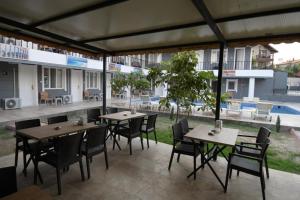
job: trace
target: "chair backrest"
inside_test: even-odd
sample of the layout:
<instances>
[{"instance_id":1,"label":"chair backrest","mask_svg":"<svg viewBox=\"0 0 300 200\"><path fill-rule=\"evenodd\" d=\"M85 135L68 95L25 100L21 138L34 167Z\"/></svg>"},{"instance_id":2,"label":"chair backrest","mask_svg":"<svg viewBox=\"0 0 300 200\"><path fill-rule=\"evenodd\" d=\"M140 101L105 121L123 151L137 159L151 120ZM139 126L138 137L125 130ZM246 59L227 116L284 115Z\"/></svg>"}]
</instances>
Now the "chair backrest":
<instances>
[{"instance_id":1,"label":"chair backrest","mask_svg":"<svg viewBox=\"0 0 300 200\"><path fill-rule=\"evenodd\" d=\"M129 126L131 131L131 135L132 134L140 133L141 127L143 123L144 119L144 117L140 117L132 119L129 122Z\"/></svg>"},{"instance_id":2,"label":"chair backrest","mask_svg":"<svg viewBox=\"0 0 300 200\"><path fill-rule=\"evenodd\" d=\"M28 128L37 127L41 125L40 123L40 119L30 119L32 120L27 120L15 122L15 126L16 130L24 129Z\"/></svg>"},{"instance_id":3,"label":"chair backrest","mask_svg":"<svg viewBox=\"0 0 300 200\"><path fill-rule=\"evenodd\" d=\"M41 100L46 100L50 97L49 96L48 92L44 91L42 92L40 92L40 96Z\"/></svg>"},{"instance_id":4,"label":"chair backrest","mask_svg":"<svg viewBox=\"0 0 300 200\"><path fill-rule=\"evenodd\" d=\"M99 121L99 116L101 115L101 111L100 108L95 108L93 109L88 109L87 112L87 121L88 123L93 122Z\"/></svg>"},{"instance_id":5,"label":"chair backrest","mask_svg":"<svg viewBox=\"0 0 300 200\"><path fill-rule=\"evenodd\" d=\"M63 115L61 116L57 116L48 118L48 124L53 124L57 123L64 122L68 121L68 119L67 115Z\"/></svg>"},{"instance_id":6,"label":"chair backrest","mask_svg":"<svg viewBox=\"0 0 300 200\"><path fill-rule=\"evenodd\" d=\"M118 112L118 108L114 107L109 107L111 108L107 108L107 114L117 113Z\"/></svg>"},{"instance_id":7,"label":"chair backrest","mask_svg":"<svg viewBox=\"0 0 300 200\"><path fill-rule=\"evenodd\" d=\"M184 135L188 133L189 131L189 127L188 122L186 118L183 118L183 119L179 121L179 122L181 126L181 130Z\"/></svg>"},{"instance_id":8,"label":"chair backrest","mask_svg":"<svg viewBox=\"0 0 300 200\"><path fill-rule=\"evenodd\" d=\"M271 110L273 105L269 103L257 103L256 107L257 109L257 113L260 114L264 114L268 115L269 114Z\"/></svg>"},{"instance_id":9,"label":"chair backrest","mask_svg":"<svg viewBox=\"0 0 300 200\"><path fill-rule=\"evenodd\" d=\"M17 188L16 171L16 167L13 166L11 167L0 168L0 198L11 194L17 192Z\"/></svg>"},{"instance_id":10,"label":"chair backrest","mask_svg":"<svg viewBox=\"0 0 300 200\"><path fill-rule=\"evenodd\" d=\"M270 143L270 139L268 138L265 139L265 140L261 145L262 150L261 151L260 157L263 159L265 156Z\"/></svg>"},{"instance_id":11,"label":"chair backrest","mask_svg":"<svg viewBox=\"0 0 300 200\"><path fill-rule=\"evenodd\" d=\"M56 152L57 152L57 161L58 165L62 167L67 166L77 161L78 160L78 156L81 155L81 145L83 137L83 133L74 133L76 134L72 134L64 136L59 137L55 139L55 143L54 147Z\"/></svg>"},{"instance_id":12,"label":"chair backrest","mask_svg":"<svg viewBox=\"0 0 300 200\"><path fill-rule=\"evenodd\" d=\"M108 128L108 126L106 125L101 125L101 126L91 129L87 130L86 133L86 147L87 149L97 147L102 145L106 145L105 144Z\"/></svg>"},{"instance_id":13,"label":"chair backrest","mask_svg":"<svg viewBox=\"0 0 300 200\"><path fill-rule=\"evenodd\" d=\"M256 143L264 143L269 136L270 136L271 132L268 128L264 127L260 127L259 131L256 138Z\"/></svg>"},{"instance_id":14,"label":"chair backrest","mask_svg":"<svg viewBox=\"0 0 300 200\"><path fill-rule=\"evenodd\" d=\"M183 133L181 123L177 123L173 125L172 126L173 137L174 143L179 140L182 140L183 138Z\"/></svg>"},{"instance_id":15,"label":"chair backrest","mask_svg":"<svg viewBox=\"0 0 300 200\"><path fill-rule=\"evenodd\" d=\"M228 104L228 109L232 110L236 110L239 111L241 108L241 103L239 102L233 101Z\"/></svg>"},{"instance_id":16,"label":"chair backrest","mask_svg":"<svg viewBox=\"0 0 300 200\"><path fill-rule=\"evenodd\" d=\"M88 90L84 90L83 94L84 92L84 97L89 97L90 96L90 92Z\"/></svg>"},{"instance_id":17,"label":"chair backrest","mask_svg":"<svg viewBox=\"0 0 300 200\"><path fill-rule=\"evenodd\" d=\"M147 123L146 127L147 125L147 129L155 128L156 122L156 121L158 114L150 114L152 115L148 115Z\"/></svg>"}]
</instances>

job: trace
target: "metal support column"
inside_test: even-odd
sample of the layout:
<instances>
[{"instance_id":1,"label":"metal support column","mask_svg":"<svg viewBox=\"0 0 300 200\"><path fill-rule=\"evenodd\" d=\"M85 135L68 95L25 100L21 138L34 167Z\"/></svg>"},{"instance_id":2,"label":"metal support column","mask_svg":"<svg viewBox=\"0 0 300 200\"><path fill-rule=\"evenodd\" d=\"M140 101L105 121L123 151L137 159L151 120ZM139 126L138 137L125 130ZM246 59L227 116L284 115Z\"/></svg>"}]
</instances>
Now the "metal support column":
<instances>
[{"instance_id":1,"label":"metal support column","mask_svg":"<svg viewBox=\"0 0 300 200\"><path fill-rule=\"evenodd\" d=\"M107 62L107 58L106 54L103 54L103 77L102 82L103 80L102 86L103 86L102 90L103 94L103 114L106 114L106 70Z\"/></svg>"},{"instance_id":2,"label":"metal support column","mask_svg":"<svg viewBox=\"0 0 300 200\"><path fill-rule=\"evenodd\" d=\"M215 120L219 120L220 118L221 94L222 82L223 66L223 60L224 48L225 44L222 42L220 43L219 56L218 71L218 75L217 90L216 105L216 109Z\"/></svg>"}]
</instances>

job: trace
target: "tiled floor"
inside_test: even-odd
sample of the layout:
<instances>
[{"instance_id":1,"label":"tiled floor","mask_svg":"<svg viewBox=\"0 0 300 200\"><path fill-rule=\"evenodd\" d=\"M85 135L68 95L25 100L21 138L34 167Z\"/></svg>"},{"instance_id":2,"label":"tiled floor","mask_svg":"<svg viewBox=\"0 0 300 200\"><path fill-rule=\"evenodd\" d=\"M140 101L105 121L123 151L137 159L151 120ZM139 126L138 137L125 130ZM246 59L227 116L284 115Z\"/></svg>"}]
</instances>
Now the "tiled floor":
<instances>
[{"instance_id":1,"label":"tiled floor","mask_svg":"<svg viewBox=\"0 0 300 200\"><path fill-rule=\"evenodd\" d=\"M150 145L150 149L141 150L140 142L137 138L133 144L133 155L130 157L128 146L123 138L121 142L122 151L116 150L112 151L111 146L111 141L108 142L109 169L106 171L103 155L95 156L91 166L92 174L91 179L82 182L80 178L79 166L77 164L73 165L67 173L63 174L62 181L63 189L61 197L57 195L57 189L55 171L54 169L43 164L40 165L41 172L44 180L44 185L39 185L56 199L72 200L95 199L110 199L114 200L121 199L123 200L128 199L132 200L137 199L149 199L153 200L160 199L185 200L192 199L233 200L235 199L244 200L262 199L259 178L250 176L242 173L237 177L235 171L229 183L228 193L224 194L222 188L217 181L208 167L202 170L197 173L197 180L187 179L186 176L192 170L192 159L182 155L179 163L174 159L171 171L167 169L172 146L160 143L156 144L151 141ZM270 170L270 179L266 181L266 193L267 199L277 200L294 200L299 199L300 193L299 187L300 183L300 176L293 174L274 170ZM28 176L26 179L19 171L18 175L19 187L23 187L32 184L32 165L29 170ZM213 165L221 177L225 180L226 163L224 159L220 158ZM0 166L5 166L13 164L13 155L0 158ZM21 167L17 169L20 171Z\"/></svg>"}]
</instances>

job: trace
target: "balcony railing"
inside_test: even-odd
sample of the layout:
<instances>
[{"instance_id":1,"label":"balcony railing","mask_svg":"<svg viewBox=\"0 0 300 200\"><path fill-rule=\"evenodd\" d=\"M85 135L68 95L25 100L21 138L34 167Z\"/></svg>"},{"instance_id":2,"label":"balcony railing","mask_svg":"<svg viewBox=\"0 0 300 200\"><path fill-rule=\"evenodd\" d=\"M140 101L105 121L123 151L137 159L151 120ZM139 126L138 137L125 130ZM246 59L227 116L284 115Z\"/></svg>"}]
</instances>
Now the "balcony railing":
<instances>
[{"instance_id":1,"label":"balcony railing","mask_svg":"<svg viewBox=\"0 0 300 200\"><path fill-rule=\"evenodd\" d=\"M242 70L259 69L273 69L273 64L271 63L263 63L252 61L228 61L223 63L223 69L226 70ZM211 70L218 69L218 63L205 62L201 62L197 64L196 69L201 70Z\"/></svg>"}]
</instances>

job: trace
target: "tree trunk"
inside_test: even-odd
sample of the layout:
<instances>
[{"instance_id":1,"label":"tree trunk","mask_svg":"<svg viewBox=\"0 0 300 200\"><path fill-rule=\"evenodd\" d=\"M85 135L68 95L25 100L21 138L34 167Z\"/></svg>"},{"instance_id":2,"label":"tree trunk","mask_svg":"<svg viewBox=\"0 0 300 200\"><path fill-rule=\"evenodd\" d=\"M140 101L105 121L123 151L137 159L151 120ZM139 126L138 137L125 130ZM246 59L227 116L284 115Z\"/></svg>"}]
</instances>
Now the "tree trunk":
<instances>
[{"instance_id":1,"label":"tree trunk","mask_svg":"<svg viewBox=\"0 0 300 200\"><path fill-rule=\"evenodd\" d=\"M179 104L177 100L176 106L177 105L176 118L176 124L178 122L179 110Z\"/></svg>"}]
</instances>

